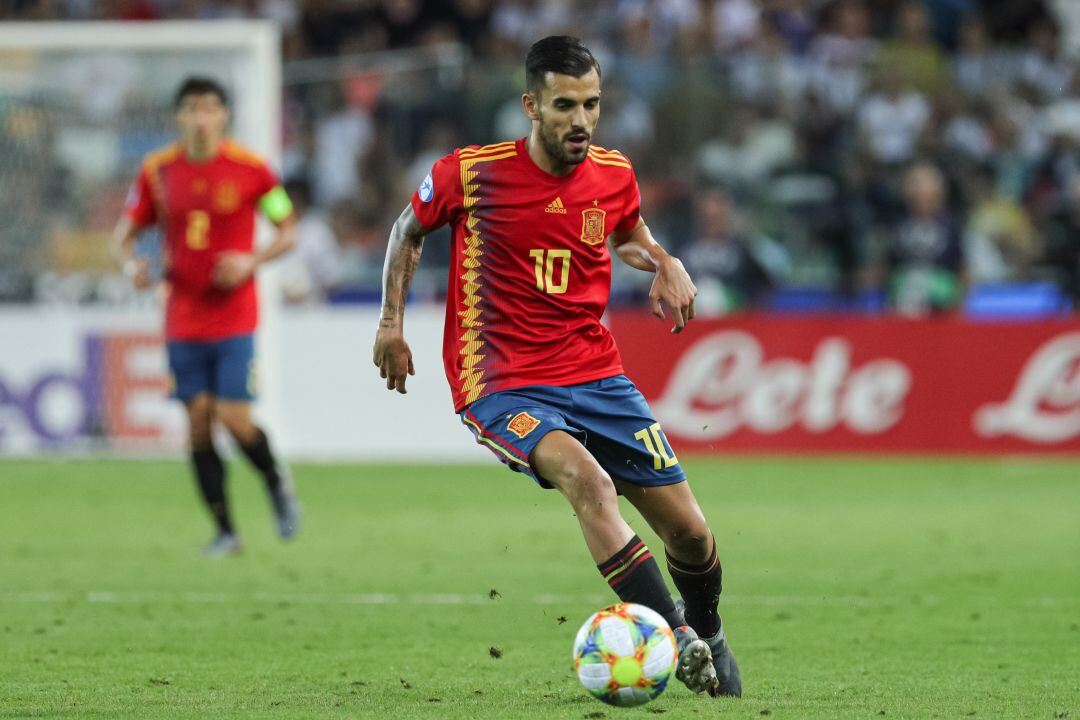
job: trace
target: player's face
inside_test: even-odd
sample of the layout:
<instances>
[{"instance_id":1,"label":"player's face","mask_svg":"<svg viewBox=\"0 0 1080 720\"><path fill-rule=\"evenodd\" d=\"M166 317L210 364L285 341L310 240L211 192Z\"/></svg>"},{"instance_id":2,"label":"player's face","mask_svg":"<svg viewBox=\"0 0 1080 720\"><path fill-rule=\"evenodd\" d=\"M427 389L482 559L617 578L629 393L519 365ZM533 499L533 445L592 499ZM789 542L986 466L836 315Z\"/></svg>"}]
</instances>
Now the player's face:
<instances>
[{"instance_id":1,"label":"player's face","mask_svg":"<svg viewBox=\"0 0 1080 720\"><path fill-rule=\"evenodd\" d=\"M224 133L229 116L228 110L215 93L186 95L182 100L176 114L177 120L182 137L189 147L204 148L216 147Z\"/></svg>"},{"instance_id":2,"label":"player's face","mask_svg":"<svg viewBox=\"0 0 1080 720\"><path fill-rule=\"evenodd\" d=\"M539 97L531 96L533 103L526 103L526 111L536 124L544 151L557 163L563 165L577 165L586 159L591 140L600 112L600 76L594 69L580 77L548 73L544 87L540 89Z\"/></svg>"}]
</instances>

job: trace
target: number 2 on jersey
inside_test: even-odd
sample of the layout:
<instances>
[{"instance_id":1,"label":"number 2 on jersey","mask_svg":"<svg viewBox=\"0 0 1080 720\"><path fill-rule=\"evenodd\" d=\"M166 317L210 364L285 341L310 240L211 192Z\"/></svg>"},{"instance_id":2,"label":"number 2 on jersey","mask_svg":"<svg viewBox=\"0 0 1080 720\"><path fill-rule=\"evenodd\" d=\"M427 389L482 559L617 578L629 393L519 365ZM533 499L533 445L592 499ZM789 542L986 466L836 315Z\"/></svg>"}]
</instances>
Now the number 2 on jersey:
<instances>
[{"instance_id":1,"label":"number 2 on jersey","mask_svg":"<svg viewBox=\"0 0 1080 720\"><path fill-rule=\"evenodd\" d=\"M678 460L668 446L659 424L654 422L652 425L635 433L634 438L642 441L653 458L654 469L669 468L679 464Z\"/></svg>"},{"instance_id":2,"label":"number 2 on jersey","mask_svg":"<svg viewBox=\"0 0 1080 720\"><path fill-rule=\"evenodd\" d=\"M562 294L566 292L568 285L571 251L567 249L532 249L529 254L535 261L535 276L537 289L548 294ZM554 281L556 260L560 260L559 281L556 285Z\"/></svg>"},{"instance_id":3,"label":"number 2 on jersey","mask_svg":"<svg viewBox=\"0 0 1080 720\"><path fill-rule=\"evenodd\" d=\"M186 237L186 242L189 248L193 250L204 250L208 248L209 244L208 236L210 225L210 218L207 212L200 210L193 210L188 212L187 216Z\"/></svg>"}]
</instances>

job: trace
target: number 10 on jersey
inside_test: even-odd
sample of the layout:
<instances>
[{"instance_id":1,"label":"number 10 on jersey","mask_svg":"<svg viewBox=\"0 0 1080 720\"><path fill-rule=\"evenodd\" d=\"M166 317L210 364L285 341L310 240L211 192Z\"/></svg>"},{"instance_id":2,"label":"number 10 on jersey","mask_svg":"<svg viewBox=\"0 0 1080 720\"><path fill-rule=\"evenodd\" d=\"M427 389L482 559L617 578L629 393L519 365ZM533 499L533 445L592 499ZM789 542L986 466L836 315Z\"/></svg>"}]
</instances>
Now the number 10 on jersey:
<instances>
[{"instance_id":1,"label":"number 10 on jersey","mask_svg":"<svg viewBox=\"0 0 1080 720\"><path fill-rule=\"evenodd\" d=\"M567 291L569 277L571 250L567 249L532 249L529 254L535 261L535 276L537 289L548 294L563 294ZM556 265L557 261L560 266L556 274ZM558 274L558 283L554 280Z\"/></svg>"}]
</instances>

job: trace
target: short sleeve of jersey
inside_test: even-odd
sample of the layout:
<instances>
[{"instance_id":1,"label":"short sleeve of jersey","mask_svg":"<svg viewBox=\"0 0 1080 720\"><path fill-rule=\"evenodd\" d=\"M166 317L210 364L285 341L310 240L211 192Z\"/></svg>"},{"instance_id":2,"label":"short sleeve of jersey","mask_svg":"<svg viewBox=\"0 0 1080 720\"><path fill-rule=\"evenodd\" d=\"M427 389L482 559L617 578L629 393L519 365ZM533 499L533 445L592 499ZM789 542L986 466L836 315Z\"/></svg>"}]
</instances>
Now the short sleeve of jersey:
<instances>
[{"instance_id":1,"label":"short sleeve of jersey","mask_svg":"<svg viewBox=\"0 0 1080 720\"><path fill-rule=\"evenodd\" d=\"M459 159L455 153L446 156L437 161L412 196L411 203L415 215L423 227L428 230L433 230L452 221L463 207L463 196L461 187Z\"/></svg>"},{"instance_id":2,"label":"short sleeve of jersey","mask_svg":"<svg viewBox=\"0 0 1080 720\"><path fill-rule=\"evenodd\" d=\"M132 223L138 227L148 226L156 222L157 218L147 168L143 167L140 171L129 191L125 204L125 213Z\"/></svg>"},{"instance_id":3,"label":"short sleeve of jersey","mask_svg":"<svg viewBox=\"0 0 1080 720\"><path fill-rule=\"evenodd\" d=\"M257 197L261 197L272 190L280 184L280 180L271 168L264 163L260 163L257 168L257 182L258 188Z\"/></svg>"},{"instance_id":4,"label":"short sleeve of jersey","mask_svg":"<svg viewBox=\"0 0 1080 720\"><path fill-rule=\"evenodd\" d=\"M635 228L640 218L640 191L635 172L631 169L629 179L626 187L624 191L624 210L621 219L614 229L619 232L627 232Z\"/></svg>"}]
</instances>

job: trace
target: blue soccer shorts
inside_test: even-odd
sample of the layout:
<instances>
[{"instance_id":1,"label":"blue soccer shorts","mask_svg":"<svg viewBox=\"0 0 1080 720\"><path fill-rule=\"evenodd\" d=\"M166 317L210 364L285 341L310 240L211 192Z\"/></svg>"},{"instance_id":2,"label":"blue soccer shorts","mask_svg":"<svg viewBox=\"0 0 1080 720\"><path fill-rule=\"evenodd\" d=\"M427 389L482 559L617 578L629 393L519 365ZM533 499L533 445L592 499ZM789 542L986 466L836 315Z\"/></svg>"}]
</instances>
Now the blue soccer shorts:
<instances>
[{"instance_id":1,"label":"blue soccer shorts","mask_svg":"<svg viewBox=\"0 0 1080 720\"><path fill-rule=\"evenodd\" d=\"M685 480L686 476L644 398L630 380L622 375L567 387L531 386L496 392L474 401L459 414L462 421L473 433L478 443L486 447L513 470L527 474L543 487L550 488L550 484L536 475L529 462L531 452L546 434L554 430L565 431L579 440L612 478L641 486L658 486L674 484Z\"/></svg>"},{"instance_id":2,"label":"blue soccer shorts","mask_svg":"<svg viewBox=\"0 0 1080 720\"><path fill-rule=\"evenodd\" d=\"M167 350L172 388L172 396L186 402L203 392L222 400L233 401L251 401L255 399L254 338L250 334L213 341L167 341Z\"/></svg>"}]
</instances>

